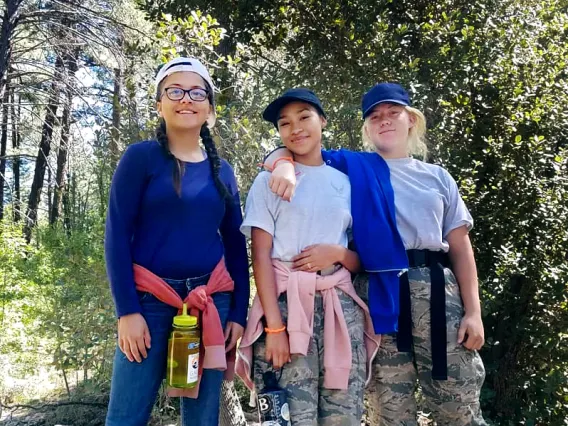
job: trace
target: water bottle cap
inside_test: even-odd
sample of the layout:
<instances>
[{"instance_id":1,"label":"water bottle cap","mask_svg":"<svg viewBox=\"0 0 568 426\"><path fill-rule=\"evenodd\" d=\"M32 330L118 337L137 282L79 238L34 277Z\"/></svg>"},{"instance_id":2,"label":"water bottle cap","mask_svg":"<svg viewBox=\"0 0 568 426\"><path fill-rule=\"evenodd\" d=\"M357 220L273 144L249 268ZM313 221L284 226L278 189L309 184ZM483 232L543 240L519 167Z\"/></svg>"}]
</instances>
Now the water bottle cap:
<instances>
[{"instance_id":1,"label":"water bottle cap","mask_svg":"<svg viewBox=\"0 0 568 426\"><path fill-rule=\"evenodd\" d=\"M197 325L197 317L193 316L187 314L187 306L184 302L183 306L182 313L183 314L175 316L173 320L173 324L176 326L183 327L196 327Z\"/></svg>"}]
</instances>

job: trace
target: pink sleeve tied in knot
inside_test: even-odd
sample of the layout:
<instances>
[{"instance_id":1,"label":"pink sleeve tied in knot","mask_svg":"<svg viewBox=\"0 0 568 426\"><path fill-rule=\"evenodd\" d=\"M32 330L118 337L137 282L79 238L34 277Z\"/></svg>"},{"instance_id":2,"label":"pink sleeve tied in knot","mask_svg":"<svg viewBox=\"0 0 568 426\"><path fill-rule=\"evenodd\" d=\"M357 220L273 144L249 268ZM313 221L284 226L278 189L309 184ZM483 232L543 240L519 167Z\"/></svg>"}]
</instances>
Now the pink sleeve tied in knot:
<instances>
[{"instance_id":1,"label":"pink sleeve tied in knot","mask_svg":"<svg viewBox=\"0 0 568 426\"><path fill-rule=\"evenodd\" d=\"M162 279L140 265L133 264L134 276L137 290L150 293L163 302L178 309L180 314L184 303L187 303L191 315L198 317L198 323L201 330L200 360L199 381L203 368L225 370L226 379L232 379L234 373L233 369L235 356L234 350L229 353L225 352L225 344L224 333L219 314L212 297L213 293L226 292L232 292L234 288L234 283L227 270L222 258L213 271L206 285L194 288L183 301L176 291ZM168 388L168 395L173 396L181 396L193 398L198 398L199 383L194 389L178 389Z\"/></svg>"}]
</instances>

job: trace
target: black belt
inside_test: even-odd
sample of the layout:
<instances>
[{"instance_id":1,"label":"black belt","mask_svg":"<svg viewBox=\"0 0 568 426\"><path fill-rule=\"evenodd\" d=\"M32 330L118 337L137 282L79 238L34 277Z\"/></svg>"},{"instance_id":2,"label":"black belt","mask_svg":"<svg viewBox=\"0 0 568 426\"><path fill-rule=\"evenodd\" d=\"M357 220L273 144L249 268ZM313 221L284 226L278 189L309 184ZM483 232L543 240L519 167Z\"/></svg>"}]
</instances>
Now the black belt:
<instances>
[{"instance_id":1,"label":"black belt","mask_svg":"<svg viewBox=\"0 0 568 426\"><path fill-rule=\"evenodd\" d=\"M445 287L444 267L449 267L450 264L448 254L440 251L418 250L414 249L406 251L409 262L409 267L429 267L431 280L430 310L431 322L432 372L432 378L436 380L447 380L447 337ZM406 272L400 276L400 311L398 323L397 345L399 352L412 352L412 321L410 288L408 274Z\"/></svg>"}]
</instances>

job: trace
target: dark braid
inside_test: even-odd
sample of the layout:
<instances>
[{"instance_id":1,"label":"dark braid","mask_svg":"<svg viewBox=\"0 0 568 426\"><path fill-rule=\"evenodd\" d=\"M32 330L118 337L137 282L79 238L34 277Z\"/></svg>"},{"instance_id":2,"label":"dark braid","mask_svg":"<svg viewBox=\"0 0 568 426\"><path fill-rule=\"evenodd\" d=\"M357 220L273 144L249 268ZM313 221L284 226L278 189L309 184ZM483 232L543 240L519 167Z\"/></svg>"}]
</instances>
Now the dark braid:
<instances>
[{"instance_id":1,"label":"dark braid","mask_svg":"<svg viewBox=\"0 0 568 426\"><path fill-rule=\"evenodd\" d=\"M225 201L231 200L232 196L223 182L220 177L221 161L207 124L206 123L201 126L200 135L208 157L215 185L221 196Z\"/></svg>"},{"instance_id":2,"label":"dark braid","mask_svg":"<svg viewBox=\"0 0 568 426\"><path fill-rule=\"evenodd\" d=\"M165 121L162 117L159 121L158 126L156 130L156 137L158 142L167 154L169 156L174 160L173 176L173 180L174 188L179 197L181 197L181 179L184 173L185 169L183 162L181 161L173 155L169 148L168 140L166 130L166 125Z\"/></svg>"}]
</instances>

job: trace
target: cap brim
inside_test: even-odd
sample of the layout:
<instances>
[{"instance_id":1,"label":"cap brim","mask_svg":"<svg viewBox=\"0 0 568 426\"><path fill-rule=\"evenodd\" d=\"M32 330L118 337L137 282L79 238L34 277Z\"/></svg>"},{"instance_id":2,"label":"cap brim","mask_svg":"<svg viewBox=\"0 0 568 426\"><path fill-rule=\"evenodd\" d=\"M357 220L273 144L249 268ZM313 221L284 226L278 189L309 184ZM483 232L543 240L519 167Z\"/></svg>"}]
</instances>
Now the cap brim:
<instances>
[{"instance_id":1,"label":"cap brim","mask_svg":"<svg viewBox=\"0 0 568 426\"><path fill-rule=\"evenodd\" d=\"M365 117L371 112L373 108L380 104L385 103L392 103L404 106L411 106L407 103L399 100L391 99L384 99L386 100L381 100L371 105L365 110L363 114L363 118L367 118Z\"/></svg>"},{"instance_id":2,"label":"cap brim","mask_svg":"<svg viewBox=\"0 0 568 426\"><path fill-rule=\"evenodd\" d=\"M325 118L327 116L320 106L309 100L303 98L299 96L283 96L278 98L268 105L265 109L262 114L263 119L272 123L276 125L278 120L278 116L281 109L288 104L294 102L301 102L306 103L312 106L318 110Z\"/></svg>"},{"instance_id":3,"label":"cap brim","mask_svg":"<svg viewBox=\"0 0 568 426\"><path fill-rule=\"evenodd\" d=\"M168 70L164 73L156 77L155 82L155 87L158 88L159 84L169 76L175 73L182 72L189 72L194 73L200 76L210 87L213 92L218 92L218 89L214 85L210 77L192 66L186 65L182 65Z\"/></svg>"}]
</instances>

